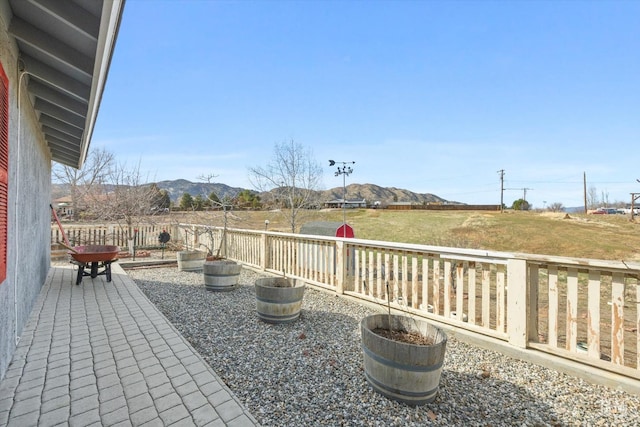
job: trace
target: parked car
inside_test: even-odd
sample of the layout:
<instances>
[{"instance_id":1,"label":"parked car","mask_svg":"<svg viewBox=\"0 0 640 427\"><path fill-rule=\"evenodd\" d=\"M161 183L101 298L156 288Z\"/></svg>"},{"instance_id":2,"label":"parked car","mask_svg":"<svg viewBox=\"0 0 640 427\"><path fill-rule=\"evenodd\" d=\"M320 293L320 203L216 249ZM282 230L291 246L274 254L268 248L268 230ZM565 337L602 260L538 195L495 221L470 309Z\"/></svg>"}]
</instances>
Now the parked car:
<instances>
[{"instance_id":1,"label":"parked car","mask_svg":"<svg viewBox=\"0 0 640 427\"><path fill-rule=\"evenodd\" d=\"M625 208L624 210L623 208L621 213L628 215L630 215L632 212L631 208ZM633 211L633 215L635 216L639 216L640 214L640 208L634 208Z\"/></svg>"},{"instance_id":2,"label":"parked car","mask_svg":"<svg viewBox=\"0 0 640 427\"><path fill-rule=\"evenodd\" d=\"M598 209L590 213L593 214L600 214L604 215L609 214L613 214L624 213L623 211L613 208L598 208Z\"/></svg>"}]
</instances>

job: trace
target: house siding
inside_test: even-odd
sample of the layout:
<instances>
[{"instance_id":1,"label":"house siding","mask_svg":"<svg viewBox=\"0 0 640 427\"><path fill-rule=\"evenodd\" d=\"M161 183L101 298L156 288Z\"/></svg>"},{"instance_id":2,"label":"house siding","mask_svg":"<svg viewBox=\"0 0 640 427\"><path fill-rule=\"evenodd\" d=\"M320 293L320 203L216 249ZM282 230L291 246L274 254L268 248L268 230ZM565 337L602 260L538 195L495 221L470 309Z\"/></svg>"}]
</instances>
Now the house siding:
<instances>
[{"instance_id":1,"label":"house siding","mask_svg":"<svg viewBox=\"0 0 640 427\"><path fill-rule=\"evenodd\" d=\"M23 86L21 90L22 98L18 104L18 72L16 47L7 30L8 20L8 5L6 0L0 0L0 60L9 79L9 179L8 212L7 277L0 285L0 380L4 377L16 347L17 342L23 330L38 295L45 281L50 265L49 235L50 221L49 201L51 200L51 159L49 150L42 137L30 102Z\"/></svg>"}]
</instances>

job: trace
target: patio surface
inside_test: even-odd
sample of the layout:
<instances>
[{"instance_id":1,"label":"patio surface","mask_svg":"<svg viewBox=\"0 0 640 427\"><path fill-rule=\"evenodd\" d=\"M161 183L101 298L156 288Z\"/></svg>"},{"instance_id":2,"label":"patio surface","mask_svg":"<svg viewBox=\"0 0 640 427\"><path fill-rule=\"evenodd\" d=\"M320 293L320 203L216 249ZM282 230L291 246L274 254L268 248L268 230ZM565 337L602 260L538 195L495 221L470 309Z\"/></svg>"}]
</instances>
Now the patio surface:
<instances>
[{"instance_id":1,"label":"patio surface","mask_svg":"<svg viewBox=\"0 0 640 427\"><path fill-rule=\"evenodd\" d=\"M254 426L259 424L201 357L144 295L116 262L112 267L112 282L106 282L105 276L85 277L80 285L75 286L76 270L72 266L52 267L31 314L6 375L0 383L0 426L53 426L58 425L81 426L170 426Z\"/></svg>"}]
</instances>

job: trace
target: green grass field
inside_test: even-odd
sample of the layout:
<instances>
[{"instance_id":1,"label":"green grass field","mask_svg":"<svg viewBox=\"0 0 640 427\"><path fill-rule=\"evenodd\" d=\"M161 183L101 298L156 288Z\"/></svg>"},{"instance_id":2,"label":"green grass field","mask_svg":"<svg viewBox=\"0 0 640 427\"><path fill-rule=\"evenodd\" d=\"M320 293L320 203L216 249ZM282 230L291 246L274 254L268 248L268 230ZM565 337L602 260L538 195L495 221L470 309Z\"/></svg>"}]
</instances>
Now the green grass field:
<instances>
[{"instance_id":1,"label":"green grass field","mask_svg":"<svg viewBox=\"0 0 640 427\"><path fill-rule=\"evenodd\" d=\"M404 211L361 209L347 210L347 221L354 229L357 238L397 242L527 253L611 260L640 261L640 222L631 222L627 215L595 215L528 212L438 211ZM263 230L268 218L270 231L290 232L284 212L259 211L255 212L235 211L230 222L231 227ZM302 212L298 225L311 221L342 221L343 214L340 209ZM200 217L192 220L213 225L222 225L222 213L209 213L209 218Z\"/></svg>"}]
</instances>

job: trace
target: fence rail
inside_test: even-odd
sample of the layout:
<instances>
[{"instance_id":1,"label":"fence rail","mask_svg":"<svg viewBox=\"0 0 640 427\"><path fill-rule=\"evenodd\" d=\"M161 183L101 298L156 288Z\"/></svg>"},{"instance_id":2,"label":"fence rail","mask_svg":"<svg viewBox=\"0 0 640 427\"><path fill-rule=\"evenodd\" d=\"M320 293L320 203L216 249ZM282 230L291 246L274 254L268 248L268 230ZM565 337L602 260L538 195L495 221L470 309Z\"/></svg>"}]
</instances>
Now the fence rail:
<instances>
[{"instance_id":1,"label":"fence rail","mask_svg":"<svg viewBox=\"0 0 640 427\"><path fill-rule=\"evenodd\" d=\"M636 380L640 379L640 309L640 264L599 260L578 259L362 240L231 229L226 231L227 257L270 272L297 278L340 294L345 294L382 305L389 303L391 307L474 334L499 340L524 352L533 350L547 354L551 358L558 357ZM222 230L208 235L219 240L212 245L224 246Z\"/></svg>"},{"instance_id":2,"label":"fence rail","mask_svg":"<svg viewBox=\"0 0 640 427\"><path fill-rule=\"evenodd\" d=\"M159 245L158 236L164 230L172 230L176 225L165 224L141 225L137 227L130 233L128 230L117 225L70 225L64 224L64 232L72 246L85 245L116 245L121 247L125 247L129 245L129 238L132 237L137 247L149 247ZM51 226L51 244L64 241L61 231L57 225Z\"/></svg>"},{"instance_id":3,"label":"fence rail","mask_svg":"<svg viewBox=\"0 0 640 427\"><path fill-rule=\"evenodd\" d=\"M635 381L640 380L640 264L610 261L556 257L375 241L212 227L196 224L172 225L172 240L183 242L188 249L206 247L220 252L226 257L264 271L296 278L338 294L347 295L435 321L478 338L497 340L525 356L527 352L543 353L551 360L569 360L589 369L621 375ZM78 233L80 240L111 237L115 243L119 237L114 231L88 229ZM167 225L145 230L144 237L152 240Z\"/></svg>"}]
</instances>

